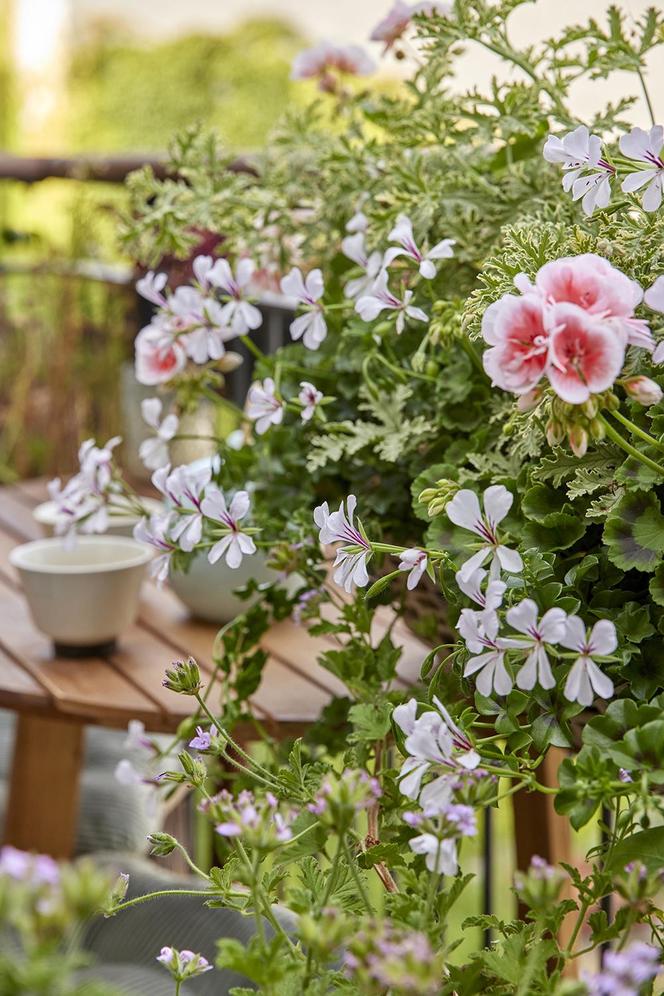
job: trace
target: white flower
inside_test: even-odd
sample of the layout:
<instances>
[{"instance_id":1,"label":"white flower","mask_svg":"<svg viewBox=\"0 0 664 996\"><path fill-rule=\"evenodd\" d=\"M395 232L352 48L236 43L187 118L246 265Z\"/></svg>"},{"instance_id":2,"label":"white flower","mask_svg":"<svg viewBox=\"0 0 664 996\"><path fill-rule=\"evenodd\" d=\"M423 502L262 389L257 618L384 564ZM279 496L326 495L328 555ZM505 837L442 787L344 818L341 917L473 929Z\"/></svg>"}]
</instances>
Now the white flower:
<instances>
[{"instance_id":1,"label":"white flower","mask_svg":"<svg viewBox=\"0 0 664 996\"><path fill-rule=\"evenodd\" d=\"M446 258L452 258L454 254L453 247L456 241L452 239L445 239L439 242L427 252L423 253L418 247L414 239L411 220L406 216L402 214L398 216L396 224L388 236L389 240L398 243L398 247L389 248L385 254L384 265L387 266L398 256L403 254L418 264L420 274L427 279L433 279L436 274L436 267L433 261Z\"/></svg>"},{"instance_id":2,"label":"white flower","mask_svg":"<svg viewBox=\"0 0 664 996\"><path fill-rule=\"evenodd\" d=\"M127 729L127 735L123 743L123 748L136 751L142 751L151 749L151 744L146 735L145 725L142 721L134 719L129 721Z\"/></svg>"},{"instance_id":3,"label":"white flower","mask_svg":"<svg viewBox=\"0 0 664 996\"><path fill-rule=\"evenodd\" d=\"M603 656L611 655L617 647L617 638L614 624L608 620L599 620L588 634L584 624L578 616L572 615L567 618L565 630L560 640L561 645L578 652L579 656L568 675L564 690L564 694L567 699L588 707L592 704L595 694L602 698L607 699L613 695L614 686L610 678L603 674L592 658L596 655Z\"/></svg>"},{"instance_id":4,"label":"white flower","mask_svg":"<svg viewBox=\"0 0 664 996\"><path fill-rule=\"evenodd\" d=\"M383 256L379 251L375 251L370 254L366 251L364 234L360 231L356 234L344 238L342 242L342 250L345 255L354 262L364 271L364 275L358 278L350 280L344 287L344 293L347 298L353 299L359 296L364 292L370 290L383 265Z\"/></svg>"},{"instance_id":5,"label":"white flower","mask_svg":"<svg viewBox=\"0 0 664 996\"><path fill-rule=\"evenodd\" d=\"M245 299L255 270L255 263L247 258L238 260L234 275L227 259L218 259L207 273L207 280L231 299L221 307L221 315L223 323L231 328L236 335L243 335L262 326L262 314L258 308Z\"/></svg>"},{"instance_id":6,"label":"white flower","mask_svg":"<svg viewBox=\"0 0 664 996\"><path fill-rule=\"evenodd\" d=\"M372 547L354 522L354 514L357 502L355 495L350 494L346 500L346 511L342 500L337 511L330 513L327 501L314 510L314 521L319 528L319 539L322 544L343 543L344 545L339 549L333 566L337 569L334 575L334 581L342 586L349 594L355 586L365 586L368 582L367 562L372 552Z\"/></svg>"},{"instance_id":7,"label":"white flower","mask_svg":"<svg viewBox=\"0 0 664 996\"><path fill-rule=\"evenodd\" d=\"M657 312L664 313L664 275L660 275L655 280L651 286L644 292L644 303L651 309ZM664 362L664 340L661 340L657 345L652 355L652 359L654 363L659 363Z\"/></svg>"},{"instance_id":8,"label":"white flower","mask_svg":"<svg viewBox=\"0 0 664 996\"><path fill-rule=\"evenodd\" d=\"M173 413L169 414L161 421L162 403L159 398L153 397L142 401L141 408L143 419L147 425L156 430L156 435L143 441L139 448L139 456L145 466L151 470L155 470L169 463L169 443L176 434L179 426L179 418Z\"/></svg>"},{"instance_id":9,"label":"white flower","mask_svg":"<svg viewBox=\"0 0 664 996\"><path fill-rule=\"evenodd\" d=\"M504 663L504 653L507 649L522 646L521 641L498 637L499 621L496 613L487 611L477 612L465 608L461 613L457 627L471 653L476 654L467 661L464 670L465 677L476 674L476 687L483 696L489 697L494 690L499 695L508 695L514 685Z\"/></svg>"},{"instance_id":10,"label":"white flower","mask_svg":"<svg viewBox=\"0 0 664 996\"><path fill-rule=\"evenodd\" d=\"M144 777L134 766L130 760L126 759L122 759L117 764L114 772L114 776L117 781L124 786L128 786L140 784L144 783Z\"/></svg>"},{"instance_id":11,"label":"white flower","mask_svg":"<svg viewBox=\"0 0 664 996\"><path fill-rule=\"evenodd\" d=\"M604 208L609 204L611 194L610 181L615 172L614 168L602 158L602 146L599 136L591 135L586 126L580 126L561 139L551 134L543 147L543 156L549 162L562 164L565 175L563 179L563 188L566 192L571 190L574 201L581 199L584 213L590 217L596 208Z\"/></svg>"},{"instance_id":12,"label":"white flower","mask_svg":"<svg viewBox=\"0 0 664 996\"><path fill-rule=\"evenodd\" d=\"M298 400L302 406L301 419L306 422L311 420L315 412L318 405L324 397L323 393L317 389L314 385L309 382L304 381L299 384L301 389L298 395Z\"/></svg>"},{"instance_id":13,"label":"white flower","mask_svg":"<svg viewBox=\"0 0 664 996\"><path fill-rule=\"evenodd\" d=\"M420 855L426 855L425 859L427 870L443 875L455 875L458 868L457 851L456 842L452 839L439 839L431 833L425 833L409 840L409 846L414 853Z\"/></svg>"},{"instance_id":14,"label":"white flower","mask_svg":"<svg viewBox=\"0 0 664 996\"><path fill-rule=\"evenodd\" d=\"M362 210L358 210L347 222L345 227L347 232L352 234L354 233L367 231L368 223L368 219Z\"/></svg>"},{"instance_id":15,"label":"white flower","mask_svg":"<svg viewBox=\"0 0 664 996\"><path fill-rule=\"evenodd\" d=\"M149 573L159 585L163 584L168 576L172 554L177 550L177 546L168 539L168 532L171 520L171 513L165 514L155 514L149 519L141 519L134 528L133 533L135 539L141 542L154 547L158 554L149 564Z\"/></svg>"},{"instance_id":16,"label":"white flower","mask_svg":"<svg viewBox=\"0 0 664 996\"><path fill-rule=\"evenodd\" d=\"M165 273L156 274L152 271L148 271L136 284L136 290L142 297L159 307L166 307L167 301L162 292L166 285L168 277Z\"/></svg>"},{"instance_id":17,"label":"white flower","mask_svg":"<svg viewBox=\"0 0 664 996\"><path fill-rule=\"evenodd\" d=\"M428 316L423 310L410 304L413 293L410 289L405 291L403 301L396 297L389 289L387 285L387 270L381 270L368 294L359 297L355 305L355 310L365 322L373 321L385 309L397 311L396 331L400 334L403 330L406 317L419 321L428 322Z\"/></svg>"},{"instance_id":18,"label":"white flower","mask_svg":"<svg viewBox=\"0 0 664 996\"><path fill-rule=\"evenodd\" d=\"M158 315L151 324L141 329L135 338L135 375L139 383L148 386L152 386L170 381L186 367L187 357L183 345L176 337L169 323Z\"/></svg>"},{"instance_id":19,"label":"white flower","mask_svg":"<svg viewBox=\"0 0 664 996\"><path fill-rule=\"evenodd\" d=\"M184 346L189 357L196 363L202 364L211 359L220 359L225 353L225 341L233 337L235 333L225 319L221 305L214 298L205 296L197 289L188 285L179 287L169 299L168 307L171 317L169 326L172 333L178 335L178 343ZM162 316L162 321L168 324L169 320L167 316Z\"/></svg>"},{"instance_id":20,"label":"white flower","mask_svg":"<svg viewBox=\"0 0 664 996\"><path fill-rule=\"evenodd\" d=\"M517 605L509 609L506 614L507 621L514 629L528 637L528 641L523 641L523 645L531 648L525 662L516 676L516 685L523 690L532 690L538 682L542 688L549 689L555 687L555 681L544 644L558 644L565 632L566 614L561 608L550 608L538 622L538 606L532 599L526 598Z\"/></svg>"},{"instance_id":21,"label":"white flower","mask_svg":"<svg viewBox=\"0 0 664 996\"><path fill-rule=\"evenodd\" d=\"M255 422L255 429L258 435L264 434L271 425L278 425L283 421L284 403L275 396L275 384L272 378L265 378L262 382L257 381L252 384L247 395L245 410L248 418Z\"/></svg>"},{"instance_id":22,"label":"white flower","mask_svg":"<svg viewBox=\"0 0 664 996\"><path fill-rule=\"evenodd\" d=\"M296 304L306 307L306 311L292 322L290 326L291 337L295 340L302 338L305 347L312 350L316 350L327 336L327 326L323 313L322 306L319 302L324 292L324 285L321 270L317 269L310 271L305 280L300 270L294 267L279 283L283 294L294 299Z\"/></svg>"},{"instance_id":23,"label":"white flower","mask_svg":"<svg viewBox=\"0 0 664 996\"><path fill-rule=\"evenodd\" d=\"M176 467L172 472L168 466L159 469L152 475L152 481L157 488L173 505L176 514L169 524L169 537L184 551L191 552L201 539L203 522L201 504L204 492L211 479L212 470L210 466L185 466Z\"/></svg>"},{"instance_id":24,"label":"white flower","mask_svg":"<svg viewBox=\"0 0 664 996\"><path fill-rule=\"evenodd\" d=\"M492 580L498 577L500 569L514 573L520 573L523 569L523 562L518 552L506 547L500 543L496 530L497 525L503 520L508 513L513 501L513 496L503 485L493 485L486 489L483 496L484 510L483 513L477 495L469 489L461 489L446 506L446 514L453 523L478 535L483 541L481 548L463 564L459 572L464 581L468 580L475 570L483 564L490 555L492 558L490 575Z\"/></svg>"},{"instance_id":25,"label":"white flower","mask_svg":"<svg viewBox=\"0 0 664 996\"><path fill-rule=\"evenodd\" d=\"M250 507L250 500L247 491L237 491L228 508L224 496L220 489L215 486L209 486L201 505L204 516L216 522L222 523L229 532L210 549L208 556L209 563L215 564L225 553L226 565L234 569L240 566L243 556L253 554L256 550L255 543L249 535L240 530L239 521L247 515Z\"/></svg>"},{"instance_id":26,"label":"white flower","mask_svg":"<svg viewBox=\"0 0 664 996\"><path fill-rule=\"evenodd\" d=\"M406 584L408 590L413 590L419 582L428 565L428 558L426 552L416 548L412 548L403 551L400 555L399 571L409 571L409 575Z\"/></svg>"},{"instance_id":27,"label":"white flower","mask_svg":"<svg viewBox=\"0 0 664 996\"><path fill-rule=\"evenodd\" d=\"M621 137L619 143L620 151L628 158L645 163L646 167L629 174L622 182L622 191L631 193L646 186L642 199L643 210L654 213L660 206L662 201L664 180L664 162L660 156L664 145L664 126L656 125L651 128L649 132L637 127L633 128L628 134Z\"/></svg>"},{"instance_id":28,"label":"white flower","mask_svg":"<svg viewBox=\"0 0 664 996\"><path fill-rule=\"evenodd\" d=\"M486 610L494 610L500 607L506 587L506 583L498 579L490 580L486 587L486 591L482 592L482 585L489 572L481 568L477 568L466 578L462 571L458 571L455 576L457 584L461 591Z\"/></svg>"}]
</instances>

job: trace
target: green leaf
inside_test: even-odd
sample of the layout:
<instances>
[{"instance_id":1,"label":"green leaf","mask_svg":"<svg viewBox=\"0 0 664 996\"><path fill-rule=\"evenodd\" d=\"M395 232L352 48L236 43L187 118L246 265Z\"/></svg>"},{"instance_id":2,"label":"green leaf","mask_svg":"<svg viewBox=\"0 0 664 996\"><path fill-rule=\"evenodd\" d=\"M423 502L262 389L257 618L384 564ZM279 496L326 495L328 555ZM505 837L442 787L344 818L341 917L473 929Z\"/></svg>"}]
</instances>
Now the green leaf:
<instances>
[{"instance_id":1,"label":"green leaf","mask_svg":"<svg viewBox=\"0 0 664 996\"><path fill-rule=\"evenodd\" d=\"M650 581L649 585L649 589L652 600L658 605L664 606L664 563L661 563L656 569L653 576Z\"/></svg>"},{"instance_id":2,"label":"green leaf","mask_svg":"<svg viewBox=\"0 0 664 996\"><path fill-rule=\"evenodd\" d=\"M607 870L614 873L623 869L629 862L640 861L645 865L648 871L652 873L664 868L664 827L658 827L639 832L621 841L615 845L607 863Z\"/></svg>"},{"instance_id":3,"label":"green leaf","mask_svg":"<svg viewBox=\"0 0 664 996\"><path fill-rule=\"evenodd\" d=\"M659 500L653 491L626 493L616 508L615 513L608 518L604 531L604 541L607 546L610 561L624 570L634 569L645 572L654 571L661 563L664 550L664 519L662 515Z\"/></svg>"},{"instance_id":4,"label":"green leaf","mask_svg":"<svg viewBox=\"0 0 664 996\"><path fill-rule=\"evenodd\" d=\"M374 741L384 739L391 727L391 716L393 708L390 702L384 701L365 703L357 703L349 709L349 718L354 728L349 740L353 742L364 741Z\"/></svg>"}]
</instances>

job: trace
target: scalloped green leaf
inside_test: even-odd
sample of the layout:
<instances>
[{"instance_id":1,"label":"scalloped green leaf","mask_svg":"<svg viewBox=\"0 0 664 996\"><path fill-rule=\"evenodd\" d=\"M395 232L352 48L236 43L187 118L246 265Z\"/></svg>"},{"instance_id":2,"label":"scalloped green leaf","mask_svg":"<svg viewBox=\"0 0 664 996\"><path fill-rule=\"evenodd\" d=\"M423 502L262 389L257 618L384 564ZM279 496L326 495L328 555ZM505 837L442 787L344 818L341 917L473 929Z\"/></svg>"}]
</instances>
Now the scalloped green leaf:
<instances>
[{"instance_id":1,"label":"scalloped green leaf","mask_svg":"<svg viewBox=\"0 0 664 996\"><path fill-rule=\"evenodd\" d=\"M661 564L664 551L664 520L658 498L651 492L631 492L624 495L614 512L607 520L604 531L604 540L610 560L617 566L625 570L634 569L644 572L653 572Z\"/></svg>"},{"instance_id":2,"label":"scalloped green leaf","mask_svg":"<svg viewBox=\"0 0 664 996\"><path fill-rule=\"evenodd\" d=\"M522 511L525 517L547 527L556 527L561 521L561 515L567 517L575 515L574 507L565 500L564 493L544 484L535 484L526 491L521 502Z\"/></svg>"}]
</instances>

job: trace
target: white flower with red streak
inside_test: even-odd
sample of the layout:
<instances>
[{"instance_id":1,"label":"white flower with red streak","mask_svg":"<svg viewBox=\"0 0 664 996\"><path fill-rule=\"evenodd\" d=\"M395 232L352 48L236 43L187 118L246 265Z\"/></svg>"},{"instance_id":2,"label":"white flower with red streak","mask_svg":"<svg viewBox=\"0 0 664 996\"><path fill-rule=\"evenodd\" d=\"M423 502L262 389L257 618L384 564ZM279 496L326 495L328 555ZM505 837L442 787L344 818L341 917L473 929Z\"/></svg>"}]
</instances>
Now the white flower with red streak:
<instances>
[{"instance_id":1,"label":"white flower with red streak","mask_svg":"<svg viewBox=\"0 0 664 996\"><path fill-rule=\"evenodd\" d=\"M168 534L171 521L171 513L153 515L150 519L141 519L134 528L133 533L135 539L153 547L158 553L149 564L149 573L160 585L164 583L168 577L172 554L178 550L177 544L170 540Z\"/></svg>"},{"instance_id":2,"label":"white flower with red streak","mask_svg":"<svg viewBox=\"0 0 664 996\"><path fill-rule=\"evenodd\" d=\"M172 506L173 515L168 528L169 536L182 550L190 553L201 540L203 524L203 515L201 505L206 488L210 481L212 472L211 466L182 465L171 470L169 466L162 467L152 475L152 482Z\"/></svg>"},{"instance_id":3,"label":"white flower with red streak","mask_svg":"<svg viewBox=\"0 0 664 996\"><path fill-rule=\"evenodd\" d=\"M495 610L501 606L504 593L507 587L505 583L498 579L489 580L485 591L481 588L488 575L487 571L479 567L466 577L462 571L458 571L455 576L456 582L461 591L484 609L491 611Z\"/></svg>"},{"instance_id":4,"label":"white flower with red streak","mask_svg":"<svg viewBox=\"0 0 664 996\"><path fill-rule=\"evenodd\" d=\"M516 676L516 685L523 690L531 690L538 684L547 690L556 686L545 645L557 645L564 635L567 617L562 609L554 607L545 612L540 619L537 605L532 599L526 598L506 612L506 619L511 627L528 638L520 643L529 650L526 659Z\"/></svg>"},{"instance_id":5,"label":"white flower with red streak","mask_svg":"<svg viewBox=\"0 0 664 996\"><path fill-rule=\"evenodd\" d=\"M299 384L301 389L298 395L298 400L302 406L302 410L300 414L301 419L306 422L310 421L313 417L317 408L324 396L312 383L304 381Z\"/></svg>"},{"instance_id":6,"label":"white flower with red streak","mask_svg":"<svg viewBox=\"0 0 664 996\"><path fill-rule=\"evenodd\" d=\"M254 421L257 434L262 435L273 425L277 425L282 422L284 409L284 402L277 397L274 380L266 377L262 382L258 381L254 382L249 389L246 400L245 409L248 418Z\"/></svg>"},{"instance_id":7,"label":"white flower with red streak","mask_svg":"<svg viewBox=\"0 0 664 996\"><path fill-rule=\"evenodd\" d=\"M655 280L651 286L645 291L644 298L644 303L652 310L660 313L664 313L664 275L660 275ZM652 358L654 363L660 363L664 362L664 340L661 340L657 345L654 350Z\"/></svg>"},{"instance_id":8,"label":"white flower with red streak","mask_svg":"<svg viewBox=\"0 0 664 996\"><path fill-rule=\"evenodd\" d=\"M625 157L645 164L645 166L629 174L622 182L622 192L632 193L646 186L642 199L642 205L645 211L652 212L658 210L661 205L664 187L664 161L661 156L664 143L664 127L656 124L648 132L636 126L628 134L621 137L619 144L620 150Z\"/></svg>"},{"instance_id":9,"label":"white flower with red streak","mask_svg":"<svg viewBox=\"0 0 664 996\"><path fill-rule=\"evenodd\" d=\"M364 234L361 230L354 235L346 236L342 242L342 250L345 256L353 261L363 272L362 276L348 281L343 289L346 297L352 299L357 298L372 287L383 266L383 256L379 251L367 252Z\"/></svg>"},{"instance_id":10,"label":"white flower with red streak","mask_svg":"<svg viewBox=\"0 0 664 996\"><path fill-rule=\"evenodd\" d=\"M344 544L338 549L334 565L335 570L334 581L343 587L348 593L352 592L354 586L364 587L368 582L367 562L372 553L372 548L360 526L355 524L354 517L357 501L355 495L350 494L346 500L346 509L342 500L337 511L330 512L327 501L314 510L314 522L319 528L319 540L324 545L340 543Z\"/></svg>"},{"instance_id":11,"label":"white flower with red streak","mask_svg":"<svg viewBox=\"0 0 664 996\"><path fill-rule=\"evenodd\" d=\"M324 293L323 277L320 269L313 269L304 279L299 268L294 267L280 282L281 291L285 295L293 299L295 304L306 308L305 313L296 318L290 325L290 335L295 340L302 339L304 346L309 349L316 350L327 336L327 327L320 299Z\"/></svg>"},{"instance_id":12,"label":"white flower with red streak","mask_svg":"<svg viewBox=\"0 0 664 996\"><path fill-rule=\"evenodd\" d=\"M483 499L484 509L482 510L477 495L469 489L460 489L445 508L448 517L455 525L470 531L483 540L480 549L467 560L458 572L464 582L469 580L479 567L491 556L490 580L497 580L501 569L513 573L520 573L523 569L523 563L519 553L503 545L500 541L497 531L497 526L507 515L513 503L513 496L503 485L493 485L485 489Z\"/></svg>"},{"instance_id":13,"label":"white flower with red streak","mask_svg":"<svg viewBox=\"0 0 664 996\"><path fill-rule=\"evenodd\" d=\"M209 282L230 299L222 305L220 313L223 324L230 327L235 335L243 335L260 327L262 323L262 315L259 309L246 299L256 267L254 262L247 258L240 259L237 263L234 274L227 259L217 259L206 275Z\"/></svg>"},{"instance_id":14,"label":"white flower with red streak","mask_svg":"<svg viewBox=\"0 0 664 996\"><path fill-rule=\"evenodd\" d=\"M408 590L412 590L417 586L428 566L428 558L425 551L417 548L405 549L400 555L399 571L409 572L406 584Z\"/></svg>"},{"instance_id":15,"label":"white flower with red streak","mask_svg":"<svg viewBox=\"0 0 664 996\"><path fill-rule=\"evenodd\" d=\"M401 39L411 24L413 16L418 14L429 17L436 15L448 17L452 14L453 5L445 0L426 0L410 5L400 0L396 0L384 18L376 24L371 33L370 40L385 42L384 52L388 51L397 41Z\"/></svg>"},{"instance_id":16,"label":"white flower with red streak","mask_svg":"<svg viewBox=\"0 0 664 996\"><path fill-rule=\"evenodd\" d=\"M464 668L464 677L476 676L476 687L481 694L488 698L494 692L500 696L508 695L514 685L504 662L505 650L521 646L521 641L499 636L499 620L496 612L478 611L463 609L457 625L459 632L466 642L466 647L474 656L470 657Z\"/></svg>"},{"instance_id":17,"label":"white flower with red streak","mask_svg":"<svg viewBox=\"0 0 664 996\"><path fill-rule=\"evenodd\" d=\"M615 168L603 158L601 138L591 135L586 126L580 126L562 138L550 135L544 146L543 155L548 162L561 164L565 173L563 180L563 189L567 192L571 190L574 201L581 199L584 213L590 217L596 208L603 208L608 205L611 195L611 180L615 173Z\"/></svg>"},{"instance_id":18,"label":"white flower with red streak","mask_svg":"<svg viewBox=\"0 0 664 996\"><path fill-rule=\"evenodd\" d=\"M228 506L223 492L217 487L212 485L207 488L201 507L204 515L216 523L220 523L227 531L223 537L213 545L208 554L209 563L214 564L224 555L228 567L234 569L239 567L244 556L254 554L257 549L251 536L241 530L239 523L250 511L250 499L247 491L237 491Z\"/></svg>"},{"instance_id":19,"label":"white flower with red streak","mask_svg":"<svg viewBox=\"0 0 664 996\"><path fill-rule=\"evenodd\" d=\"M161 416L163 405L159 398L154 397L142 401L141 406L142 417L148 426L155 430L155 435L141 442L139 449L139 456L145 467L155 471L169 462L169 444L178 431L179 419L174 413L169 413L162 420Z\"/></svg>"},{"instance_id":20,"label":"white flower with red streak","mask_svg":"<svg viewBox=\"0 0 664 996\"><path fill-rule=\"evenodd\" d=\"M406 317L418 321L428 322L428 316L423 310L410 304L413 294L412 290L406 290L403 299L399 299L387 286L387 272L382 269L368 293L359 297L355 305L355 310L366 323L375 320L383 310L397 311L396 330L399 335L404 329Z\"/></svg>"},{"instance_id":21,"label":"white flower with red streak","mask_svg":"<svg viewBox=\"0 0 664 996\"><path fill-rule=\"evenodd\" d=\"M611 698L614 688L612 680L602 672L593 659L596 656L611 656L617 647L616 629L612 621L601 619L588 632L584 623L578 616L572 615L567 618L565 630L560 639L562 645L577 652L579 656L569 673L564 690L564 695L568 700L577 702L586 707L591 705L595 695L605 699Z\"/></svg>"},{"instance_id":22,"label":"white flower with red streak","mask_svg":"<svg viewBox=\"0 0 664 996\"><path fill-rule=\"evenodd\" d=\"M152 386L168 382L183 370L187 361L185 349L170 330L156 321L145 327L139 332L135 340L135 372L137 380L143 385Z\"/></svg>"},{"instance_id":23,"label":"white flower with red streak","mask_svg":"<svg viewBox=\"0 0 664 996\"><path fill-rule=\"evenodd\" d=\"M397 257L403 255L415 262L418 266L420 274L427 279L433 279L436 274L435 260L452 258L454 254L453 247L456 241L452 239L445 239L439 242L426 252L422 251L415 242L413 232L412 223L408 217L402 214L398 216L396 224L388 235L390 241L398 243L398 246L388 248L385 254L384 265L388 266Z\"/></svg>"},{"instance_id":24,"label":"white flower with red streak","mask_svg":"<svg viewBox=\"0 0 664 996\"><path fill-rule=\"evenodd\" d=\"M144 276L137 281L136 286L137 292L144 298L159 307L166 307L167 301L162 292L165 288L167 283L167 275L163 273L156 274L152 271L148 271Z\"/></svg>"}]
</instances>

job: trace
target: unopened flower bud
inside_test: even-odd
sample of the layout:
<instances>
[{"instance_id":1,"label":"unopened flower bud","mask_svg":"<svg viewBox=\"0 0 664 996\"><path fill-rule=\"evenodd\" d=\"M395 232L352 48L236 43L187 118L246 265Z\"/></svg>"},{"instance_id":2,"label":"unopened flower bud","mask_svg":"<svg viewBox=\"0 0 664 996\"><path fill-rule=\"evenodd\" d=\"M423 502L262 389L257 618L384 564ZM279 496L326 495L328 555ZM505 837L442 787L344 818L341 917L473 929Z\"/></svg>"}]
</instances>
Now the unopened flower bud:
<instances>
[{"instance_id":1,"label":"unopened flower bud","mask_svg":"<svg viewBox=\"0 0 664 996\"><path fill-rule=\"evenodd\" d=\"M587 450L589 440L587 431L579 425L575 425L571 429L568 436L570 447L575 456L579 458L583 457Z\"/></svg>"},{"instance_id":2,"label":"unopened flower bud","mask_svg":"<svg viewBox=\"0 0 664 996\"><path fill-rule=\"evenodd\" d=\"M531 390L519 396L517 403L517 409L523 413L530 411L536 407L542 395L542 390L540 387L536 387Z\"/></svg>"},{"instance_id":3,"label":"unopened flower bud","mask_svg":"<svg viewBox=\"0 0 664 996\"><path fill-rule=\"evenodd\" d=\"M243 362L243 358L240 354L233 351L228 351L217 362L218 369L225 373L231 372L237 369Z\"/></svg>"},{"instance_id":4,"label":"unopened flower bud","mask_svg":"<svg viewBox=\"0 0 664 996\"><path fill-rule=\"evenodd\" d=\"M564 429L559 421L551 419L547 425L546 430L546 436L548 444L552 447L559 446L564 438Z\"/></svg>"},{"instance_id":5,"label":"unopened flower bud","mask_svg":"<svg viewBox=\"0 0 664 996\"><path fill-rule=\"evenodd\" d=\"M174 662L172 669L166 671L166 676L162 683L164 687L181 694L190 695L196 695L202 687L199 668L195 660L191 657L186 661L178 661Z\"/></svg>"},{"instance_id":6,"label":"unopened flower bud","mask_svg":"<svg viewBox=\"0 0 664 996\"><path fill-rule=\"evenodd\" d=\"M606 434L606 428L604 423L598 418L594 418L589 425L589 430L591 438L596 441L600 441L604 439Z\"/></svg>"},{"instance_id":7,"label":"unopened flower bud","mask_svg":"<svg viewBox=\"0 0 664 996\"><path fill-rule=\"evenodd\" d=\"M151 855L156 856L165 856L171 854L178 845L176 839L169 834L162 832L155 832L148 835L147 839L151 846Z\"/></svg>"},{"instance_id":8,"label":"unopened flower bud","mask_svg":"<svg viewBox=\"0 0 664 996\"><path fill-rule=\"evenodd\" d=\"M661 388L656 382L649 378L644 376L636 376L624 381L623 385L628 396L632 399L645 406L649 406L658 403L664 395Z\"/></svg>"},{"instance_id":9,"label":"unopened flower bud","mask_svg":"<svg viewBox=\"0 0 664 996\"><path fill-rule=\"evenodd\" d=\"M595 397L591 397L581 406L584 415L585 415L590 419L594 419L598 412L599 407L597 399Z\"/></svg>"},{"instance_id":10,"label":"unopened flower bud","mask_svg":"<svg viewBox=\"0 0 664 996\"><path fill-rule=\"evenodd\" d=\"M617 411L620 407L620 399L611 391L606 397L605 402L605 406L611 411Z\"/></svg>"}]
</instances>

